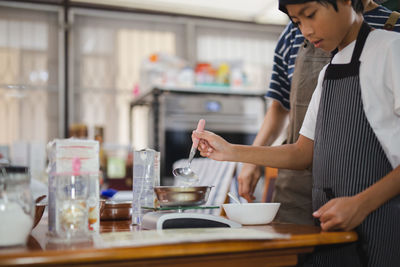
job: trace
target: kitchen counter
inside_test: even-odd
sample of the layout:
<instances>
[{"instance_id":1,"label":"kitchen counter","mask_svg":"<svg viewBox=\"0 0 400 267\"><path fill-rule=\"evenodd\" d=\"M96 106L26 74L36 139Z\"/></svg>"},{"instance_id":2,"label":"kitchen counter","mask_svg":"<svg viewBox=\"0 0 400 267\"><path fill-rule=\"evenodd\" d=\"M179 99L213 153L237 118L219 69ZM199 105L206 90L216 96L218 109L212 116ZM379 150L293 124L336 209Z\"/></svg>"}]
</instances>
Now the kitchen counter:
<instances>
[{"instance_id":1,"label":"kitchen counter","mask_svg":"<svg viewBox=\"0 0 400 267\"><path fill-rule=\"evenodd\" d=\"M321 232L319 227L297 225L291 224L273 224L258 226L245 226L244 229L255 229L275 234L290 234L289 238L266 240L220 240L144 246L115 246L99 248L95 241L73 245L51 244L47 234L47 222L43 219L37 227L33 230L26 248L6 248L0 249L0 266L44 266L48 265L67 266L171 266L224 266L288 266L296 264L298 255L312 252L315 247L319 245L334 244L352 242L357 240L357 235L354 231L346 232ZM102 221L100 232L105 235L111 232L124 232L128 235L139 230L134 226L130 225L130 221Z\"/></svg>"}]
</instances>

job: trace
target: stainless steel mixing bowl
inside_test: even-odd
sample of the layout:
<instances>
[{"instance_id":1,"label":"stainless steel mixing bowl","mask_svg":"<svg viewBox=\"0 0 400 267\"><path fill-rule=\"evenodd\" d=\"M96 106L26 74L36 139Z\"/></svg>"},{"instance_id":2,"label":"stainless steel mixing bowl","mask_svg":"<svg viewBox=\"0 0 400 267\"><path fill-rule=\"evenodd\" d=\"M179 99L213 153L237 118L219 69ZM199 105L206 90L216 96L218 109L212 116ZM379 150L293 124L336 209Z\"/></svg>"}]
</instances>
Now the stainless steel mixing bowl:
<instances>
[{"instance_id":1,"label":"stainless steel mixing bowl","mask_svg":"<svg viewBox=\"0 0 400 267\"><path fill-rule=\"evenodd\" d=\"M209 194L213 186L155 186L154 189L161 207L167 207L193 206L198 206L206 203L208 199Z\"/></svg>"}]
</instances>

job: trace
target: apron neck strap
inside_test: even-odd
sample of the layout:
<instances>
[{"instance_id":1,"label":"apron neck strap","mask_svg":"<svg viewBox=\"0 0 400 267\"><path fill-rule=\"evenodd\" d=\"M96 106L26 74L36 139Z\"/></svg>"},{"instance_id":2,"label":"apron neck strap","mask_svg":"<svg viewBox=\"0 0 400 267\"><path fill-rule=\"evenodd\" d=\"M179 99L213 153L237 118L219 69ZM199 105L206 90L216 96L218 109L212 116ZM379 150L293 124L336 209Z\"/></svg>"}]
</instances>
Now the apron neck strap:
<instances>
[{"instance_id":1,"label":"apron neck strap","mask_svg":"<svg viewBox=\"0 0 400 267\"><path fill-rule=\"evenodd\" d=\"M358 61L364 46L366 40L368 36L368 35L372 28L364 21L363 21L362 25L358 34L354 50L352 56L351 62L355 62Z\"/></svg>"}]
</instances>

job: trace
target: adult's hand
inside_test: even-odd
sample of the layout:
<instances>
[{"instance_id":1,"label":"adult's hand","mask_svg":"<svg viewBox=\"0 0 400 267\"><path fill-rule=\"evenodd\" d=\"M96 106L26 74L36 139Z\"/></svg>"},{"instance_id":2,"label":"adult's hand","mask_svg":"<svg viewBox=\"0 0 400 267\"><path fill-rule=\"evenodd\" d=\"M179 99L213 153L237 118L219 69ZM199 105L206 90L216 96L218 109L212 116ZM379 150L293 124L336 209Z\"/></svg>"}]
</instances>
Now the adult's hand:
<instances>
[{"instance_id":1,"label":"adult's hand","mask_svg":"<svg viewBox=\"0 0 400 267\"><path fill-rule=\"evenodd\" d=\"M257 184L260 178L261 174L260 166L259 166L252 164L244 163L238 177L239 189L239 195L243 197L249 202L251 202L256 199L254 195L254 192Z\"/></svg>"},{"instance_id":2,"label":"adult's hand","mask_svg":"<svg viewBox=\"0 0 400 267\"><path fill-rule=\"evenodd\" d=\"M328 202L319 209L313 213L314 217L319 219L321 223L320 225L322 230L326 231L333 230L344 230L346 231L351 230L361 224L368 214L369 211L361 207L361 202L357 196L350 197L342 197L333 199Z\"/></svg>"}]
</instances>

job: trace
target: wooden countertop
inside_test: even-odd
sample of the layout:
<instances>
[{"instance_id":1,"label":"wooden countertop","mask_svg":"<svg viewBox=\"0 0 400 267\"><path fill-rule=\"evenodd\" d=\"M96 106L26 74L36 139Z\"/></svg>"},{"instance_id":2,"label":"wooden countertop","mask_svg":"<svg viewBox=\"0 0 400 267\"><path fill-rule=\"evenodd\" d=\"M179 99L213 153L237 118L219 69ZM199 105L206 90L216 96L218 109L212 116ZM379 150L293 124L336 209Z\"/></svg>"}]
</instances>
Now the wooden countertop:
<instances>
[{"instance_id":1,"label":"wooden countertop","mask_svg":"<svg viewBox=\"0 0 400 267\"><path fill-rule=\"evenodd\" d=\"M319 227L289 224L273 224L258 226L248 226L244 228L251 228L274 233L291 234L290 239L216 241L135 247L124 247L96 248L93 242L77 245L50 244L47 232L47 223L42 221L32 232L27 247L7 248L0 249L0 266L44 266L48 265L67 266L76 265L85 266L156 266L160 265L167 266L205 266L242 266L246 265L263 266L285 266L297 264L297 255L312 252L315 246L322 245L352 242L357 240L357 235L354 231L346 232L321 232ZM102 221L100 233L128 231L139 231L135 226L130 225L130 221Z\"/></svg>"}]
</instances>

